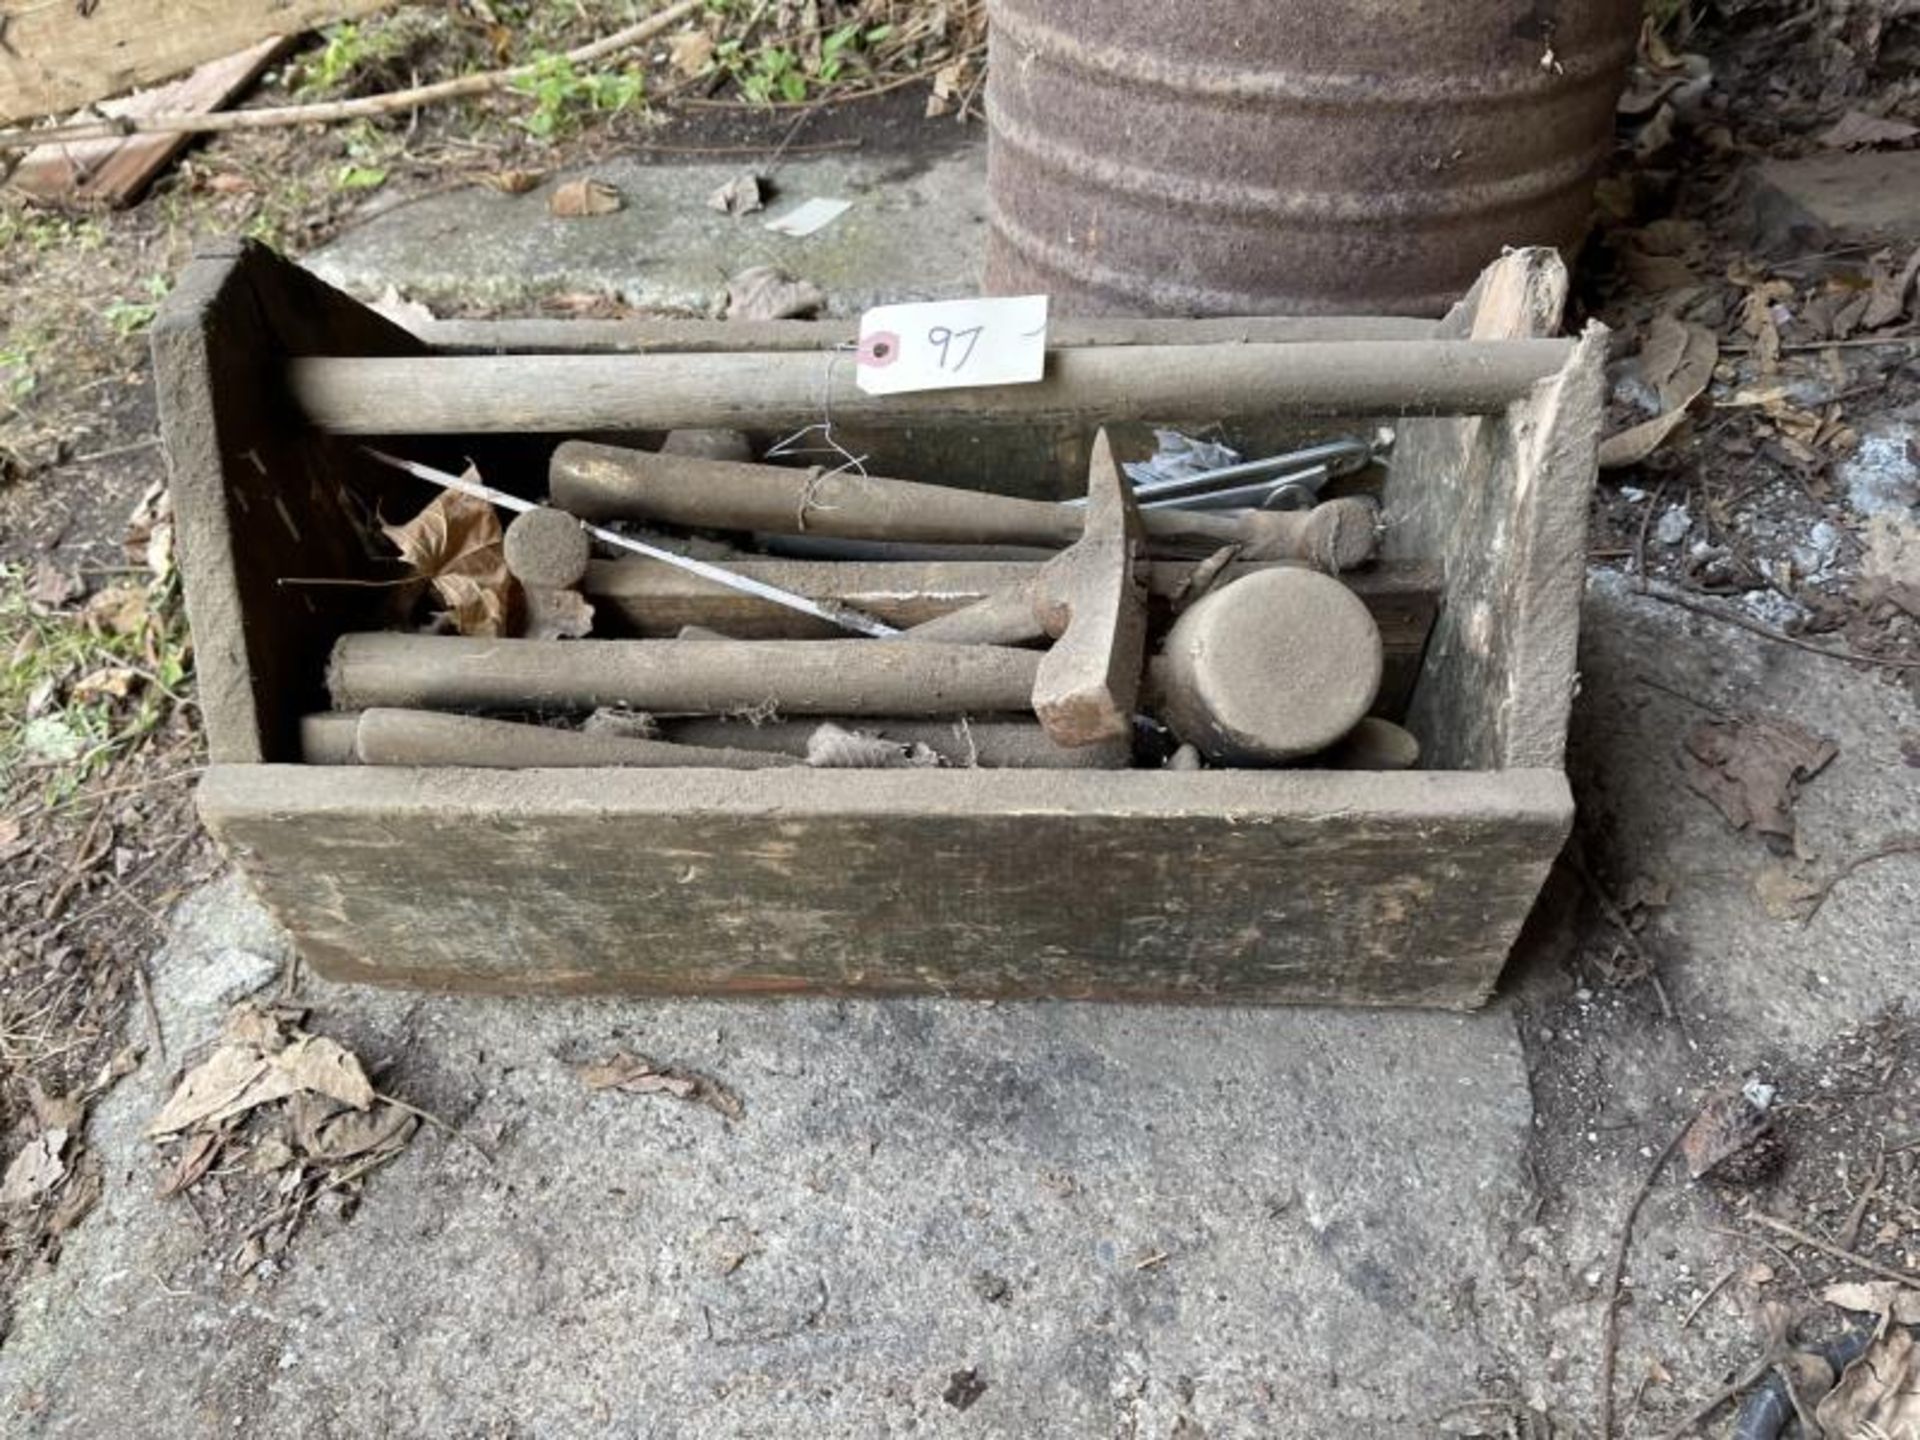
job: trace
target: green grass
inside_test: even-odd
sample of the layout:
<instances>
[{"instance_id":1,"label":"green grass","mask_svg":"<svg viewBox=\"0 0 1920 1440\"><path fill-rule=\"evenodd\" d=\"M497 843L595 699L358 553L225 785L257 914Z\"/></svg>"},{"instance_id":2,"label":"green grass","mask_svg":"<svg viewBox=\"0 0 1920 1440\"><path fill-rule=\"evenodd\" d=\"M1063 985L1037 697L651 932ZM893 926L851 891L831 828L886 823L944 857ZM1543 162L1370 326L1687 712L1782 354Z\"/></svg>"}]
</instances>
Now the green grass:
<instances>
[{"instance_id":1,"label":"green grass","mask_svg":"<svg viewBox=\"0 0 1920 1440\"><path fill-rule=\"evenodd\" d=\"M134 576L87 609L46 613L29 600L30 570L0 565L0 796L9 797L38 778L49 800L62 799L153 732L179 703L189 678L190 650L173 572L144 584Z\"/></svg>"}]
</instances>

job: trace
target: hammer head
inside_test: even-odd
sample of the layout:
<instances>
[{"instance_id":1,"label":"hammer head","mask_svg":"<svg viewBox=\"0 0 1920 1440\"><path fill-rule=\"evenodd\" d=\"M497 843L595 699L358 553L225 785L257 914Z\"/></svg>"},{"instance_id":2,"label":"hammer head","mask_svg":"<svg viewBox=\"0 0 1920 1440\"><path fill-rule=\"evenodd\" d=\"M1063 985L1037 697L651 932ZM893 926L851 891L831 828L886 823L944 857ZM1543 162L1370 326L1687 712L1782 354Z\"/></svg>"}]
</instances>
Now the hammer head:
<instances>
[{"instance_id":1,"label":"hammer head","mask_svg":"<svg viewBox=\"0 0 1920 1440\"><path fill-rule=\"evenodd\" d=\"M1032 704L1050 739L1063 746L1085 746L1130 736L1142 675L1147 618L1143 530L1132 492L1115 463L1106 431L1100 431L1093 446L1082 538L1045 564L1034 591L1034 612L1044 630L1058 638L1039 665Z\"/></svg>"}]
</instances>

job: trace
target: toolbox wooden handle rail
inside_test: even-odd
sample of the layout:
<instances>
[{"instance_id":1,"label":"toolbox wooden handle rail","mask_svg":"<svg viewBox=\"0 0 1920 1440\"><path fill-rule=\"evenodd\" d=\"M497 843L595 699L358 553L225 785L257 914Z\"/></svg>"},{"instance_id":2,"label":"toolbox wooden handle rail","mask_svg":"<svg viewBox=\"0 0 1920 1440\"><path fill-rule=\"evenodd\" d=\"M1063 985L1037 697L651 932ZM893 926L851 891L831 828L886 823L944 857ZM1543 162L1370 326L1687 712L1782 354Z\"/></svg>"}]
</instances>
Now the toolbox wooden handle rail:
<instances>
[{"instance_id":1,"label":"toolbox wooden handle rail","mask_svg":"<svg viewBox=\"0 0 1920 1440\"><path fill-rule=\"evenodd\" d=\"M1494 341L1380 340L1246 344L1209 349L1163 345L1063 347L1049 351L1047 378L1032 384L871 396L857 388L854 357L792 351L721 354L538 354L499 356L335 357L293 359L288 384L305 415L322 430L359 435L595 432L687 428L795 429L823 419L881 425L1026 425L1047 421L1169 420L1192 415L1498 414L1567 364L1574 342L1557 338Z\"/></svg>"}]
</instances>

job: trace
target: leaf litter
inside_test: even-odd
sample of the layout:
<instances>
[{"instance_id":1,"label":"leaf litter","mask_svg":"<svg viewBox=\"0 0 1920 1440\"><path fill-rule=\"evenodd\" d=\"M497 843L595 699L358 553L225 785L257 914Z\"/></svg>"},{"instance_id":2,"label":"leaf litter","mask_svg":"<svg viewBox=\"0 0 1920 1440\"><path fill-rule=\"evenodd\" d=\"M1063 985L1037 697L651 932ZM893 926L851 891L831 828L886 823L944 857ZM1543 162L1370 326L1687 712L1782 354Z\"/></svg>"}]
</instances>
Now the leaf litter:
<instances>
[{"instance_id":1,"label":"leaf litter","mask_svg":"<svg viewBox=\"0 0 1920 1440\"><path fill-rule=\"evenodd\" d=\"M1793 722L1776 719L1700 721L1687 734L1682 752L1683 774L1689 787L1713 804L1735 830L1750 829L1791 849L1795 834L1793 807L1802 783L1819 774L1838 754L1837 744Z\"/></svg>"},{"instance_id":2,"label":"leaf litter","mask_svg":"<svg viewBox=\"0 0 1920 1440\"><path fill-rule=\"evenodd\" d=\"M591 1090L616 1090L633 1094L660 1094L707 1106L732 1123L744 1119L745 1107L733 1090L710 1077L676 1066L662 1066L646 1057L620 1050L604 1061L584 1064L575 1067L580 1079Z\"/></svg>"},{"instance_id":3,"label":"leaf litter","mask_svg":"<svg viewBox=\"0 0 1920 1440\"><path fill-rule=\"evenodd\" d=\"M157 1190L162 1198L181 1196L226 1200L235 1186L251 1190L252 1204L238 1207L241 1213L268 1212L261 1218L215 1236L235 1272L246 1277L263 1261L283 1253L310 1213L331 1203L343 1217L357 1202L364 1177L401 1155L419 1129L419 1111L379 1094L358 1057L335 1040L304 1030L304 1010L245 1001L230 1010L214 1048L182 1077L170 1098L145 1128L169 1162Z\"/></svg>"}]
</instances>

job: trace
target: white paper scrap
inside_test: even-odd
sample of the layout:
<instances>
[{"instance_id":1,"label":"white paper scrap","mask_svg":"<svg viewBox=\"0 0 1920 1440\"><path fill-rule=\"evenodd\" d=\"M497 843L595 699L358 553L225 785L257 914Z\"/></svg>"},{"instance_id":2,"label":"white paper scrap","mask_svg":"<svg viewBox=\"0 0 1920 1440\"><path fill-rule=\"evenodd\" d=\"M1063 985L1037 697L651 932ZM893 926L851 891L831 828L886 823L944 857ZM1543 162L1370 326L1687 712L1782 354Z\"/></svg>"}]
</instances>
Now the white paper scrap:
<instances>
[{"instance_id":1,"label":"white paper scrap","mask_svg":"<svg viewBox=\"0 0 1920 1440\"><path fill-rule=\"evenodd\" d=\"M799 205L765 222L766 229L795 238L803 238L820 230L837 219L853 206L849 200L816 197L805 201Z\"/></svg>"}]
</instances>

